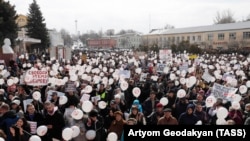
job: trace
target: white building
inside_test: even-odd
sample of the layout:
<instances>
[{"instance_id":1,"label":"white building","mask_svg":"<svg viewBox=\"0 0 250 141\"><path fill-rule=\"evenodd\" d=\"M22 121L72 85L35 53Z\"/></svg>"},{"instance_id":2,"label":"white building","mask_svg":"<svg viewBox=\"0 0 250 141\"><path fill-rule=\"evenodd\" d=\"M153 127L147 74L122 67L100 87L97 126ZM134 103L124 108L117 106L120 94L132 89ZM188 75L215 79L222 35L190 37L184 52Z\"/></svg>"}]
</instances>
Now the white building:
<instances>
[{"instance_id":1,"label":"white building","mask_svg":"<svg viewBox=\"0 0 250 141\"><path fill-rule=\"evenodd\" d=\"M127 34L119 35L118 35L116 39L117 39L117 48L126 49L135 49L139 47L141 43L141 35L138 33L125 33Z\"/></svg>"}]
</instances>

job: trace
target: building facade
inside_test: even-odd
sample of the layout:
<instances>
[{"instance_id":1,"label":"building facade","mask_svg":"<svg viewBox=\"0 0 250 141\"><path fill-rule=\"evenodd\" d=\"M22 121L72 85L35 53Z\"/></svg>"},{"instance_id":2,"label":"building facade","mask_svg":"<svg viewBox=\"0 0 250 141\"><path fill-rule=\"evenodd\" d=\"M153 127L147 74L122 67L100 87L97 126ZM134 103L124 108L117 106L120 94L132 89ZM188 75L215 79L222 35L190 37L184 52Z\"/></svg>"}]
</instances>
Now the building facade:
<instances>
[{"instance_id":1,"label":"building facade","mask_svg":"<svg viewBox=\"0 0 250 141\"><path fill-rule=\"evenodd\" d=\"M192 44L197 44L199 48L208 49L216 49L221 50L233 48L231 49L237 49L242 48L240 49L249 48L250 50L250 21L246 22L243 22L223 24L211 25L207 26L191 27L187 28L165 29L158 29L153 31L148 34L146 34L142 35L142 44L150 46L157 45L162 48L170 48L170 46L174 44L178 45L181 41L189 41L191 45Z\"/></svg>"},{"instance_id":2,"label":"building facade","mask_svg":"<svg viewBox=\"0 0 250 141\"><path fill-rule=\"evenodd\" d=\"M16 22L18 26L18 35L17 39L16 39L18 43L16 47L16 50L15 51L19 53L26 53L28 52L27 49L28 48L31 46L29 45L41 43L41 40L39 39L32 38L27 35L27 30L25 26L26 26L28 21L28 17L24 15L20 14L20 16L19 14L16 20Z\"/></svg>"},{"instance_id":3,"label":"building facade","mask_svg":"<svg viewBox=\"0 0 250 141\"><path fill-rule=\"evenodd\" d=\"M135 49L139 47L141 43L141 35L137 33L125 33L127 34L119 35L117 37L117 48L124 49Z\"/></svg>"},{"instance_id":4,"label":"building facade","mask_svg":"<svg viewBox=\"0 0 250 141\"><path fill-rule=\"evenodd\" d=\"M106 49L115 48L116 46L116 40L113 38L100 38L96 39L87 39L87 46L90 48L99 48Z\"/></svg>"}]
</instances>

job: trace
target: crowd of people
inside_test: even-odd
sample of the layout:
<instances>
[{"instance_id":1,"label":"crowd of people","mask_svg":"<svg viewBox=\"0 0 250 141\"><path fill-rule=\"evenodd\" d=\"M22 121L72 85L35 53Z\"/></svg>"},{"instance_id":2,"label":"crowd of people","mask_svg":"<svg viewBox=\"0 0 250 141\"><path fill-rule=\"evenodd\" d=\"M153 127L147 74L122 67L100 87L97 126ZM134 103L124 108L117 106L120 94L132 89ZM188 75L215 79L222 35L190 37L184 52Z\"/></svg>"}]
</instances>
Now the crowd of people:
<instances>
[{"instance_id":1,"label":"crowd of people","mask_svg":"<svg viewBox=\"0 0 250 141\"><path fill-rule=\"evenodd\" d=\"M50 57L45 54L29 56L25 54L20 55L16 60L11 61L8 65L4 64L0 65L0 81L1 85L0 94L0 137L8 141L28 141L32 136L36 135L44 141L62 141L66 140L75 141L93 140L98 141L107 141L110 133L115 133L117 140L124 140L123 135L123 126L128 125L230 125L250 125L250 92L248 92L250 81L250 72L249 68L250 58L239 54L225 54L213 55L204 53L198 55L194 58L190 58L188 53L176 54L171 54L163 60L159 53L155 52L150 52L140 56L136 56L134 51L108 52L88 51L90 52L75 52L69 60L62 58L58 60L54 57ZM27 73L30 70L46 70L48 73L47 84L33 86L28 84L29 79ZM74 133L69 134L65 129L74 128ZM38 133L38 127L44 127L44 131ZM235 88L234 91L223 92ZM213 87L216 83L220 88ZM95 131L92 134L87 131Z\"/></svg>"}]
</instances>

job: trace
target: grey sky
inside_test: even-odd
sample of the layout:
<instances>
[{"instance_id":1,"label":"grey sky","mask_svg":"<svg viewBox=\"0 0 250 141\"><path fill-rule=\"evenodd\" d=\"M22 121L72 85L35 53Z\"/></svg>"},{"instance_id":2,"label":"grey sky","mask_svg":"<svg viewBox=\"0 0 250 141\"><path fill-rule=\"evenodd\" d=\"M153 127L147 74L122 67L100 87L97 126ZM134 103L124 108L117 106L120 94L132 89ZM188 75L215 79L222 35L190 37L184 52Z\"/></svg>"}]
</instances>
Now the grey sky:
<instances>
[{"instance_id":1,"label":"grey sky","mask_svg":"<svg viewBox=\"0 0 250 141\"><path fill-rule=\"evenodd\" d=\"M105 31L108 29L114 29L116 33L122 29L132 29L144 33L148 33L149 29L162 28L167 24L175 26L175 28L197 26L208 25L212 25L217 11L221 11L229 9L234 13L234 18L238 21L243 19L250 14L249 6L250 2L249 0L37 0L37 2L40 7L46 22L48 28L50 29L54 28L58 30L63 28L73 34L76 32L75 20L77 20L77 28L80 33L85 33L88 31L93 30L97 32L101 30ZM5 0L16 6L17 13L26 15L28 12L29 5L34 0Z\"/></svg>"}]
</instances>

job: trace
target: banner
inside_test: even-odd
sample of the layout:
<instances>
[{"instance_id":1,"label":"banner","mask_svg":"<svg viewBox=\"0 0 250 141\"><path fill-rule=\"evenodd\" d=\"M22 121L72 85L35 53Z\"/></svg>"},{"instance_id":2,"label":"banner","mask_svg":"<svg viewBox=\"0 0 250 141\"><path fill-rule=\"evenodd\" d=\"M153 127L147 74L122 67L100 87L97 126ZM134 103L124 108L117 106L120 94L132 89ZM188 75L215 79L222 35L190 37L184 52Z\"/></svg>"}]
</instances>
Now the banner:
<instances>
[{"instance_id":1,"label":"banner","mask_svg":"<svg viewBox=\"0 0 250 141\"><path fill-rule=\"evenodd\" d=\"M162 73L163 73L165 67L167 67L167 65L166 64L162 64L158 63L157 66L157 72Z\"/></svg>"},{"instance_id":2,"label":"banner","mask_svg":"<svg viewBox=\"0 0 250 141\"><path fill-rule=\"evenodd\" d=\"M25 78L23 78L27 81L25 81L27 85L32 86L43 86L48 84L48 71L46 70L28 70L26 73Z\"/></svg>"},{"instance_id":3,"label":"banner","mask_svg":"<svg viewBox=\"0 0 250 141\"><path fill-rule=\"evenodd\" d=\"M129 70L120 70L119 73L119 75L123 77L124 78L130 78L131 74Z\"/></svg>"},{"instance_id":4,"label":"banner","mask_svg":"<svg viewBox=\"0 0 250 141\"><path fill-rule=\"evenodd\" d=\"M159 59L166 62L167 63L171 63L172 61L172 50L166 49L164 50L160 50L159 53Z\"/></svg>"},{"instance_id":5,"label":"banner","mask_svg":"<svg viewBox=\"0 0 250 141\"><path fill-rule=\"evenodd\" d=\"M75 82L68 82L66 83L65 92L72 92L76 91L76 87Z\"/></svg>"},{"instance_id":6,"label":"banner","mask_svg":"<svg viewBox=\"0 0 250 141\"><path fill-rule=\"evenodd\" d=\"M237 88L229 87L224 86L217 83L216 82L213 86L211 93L213 95L214 95L215 98L222 98L224 100L228 100L228 98L229 94L233 94L234 93L238 90Z\"/></svg>"}]
</instances>

